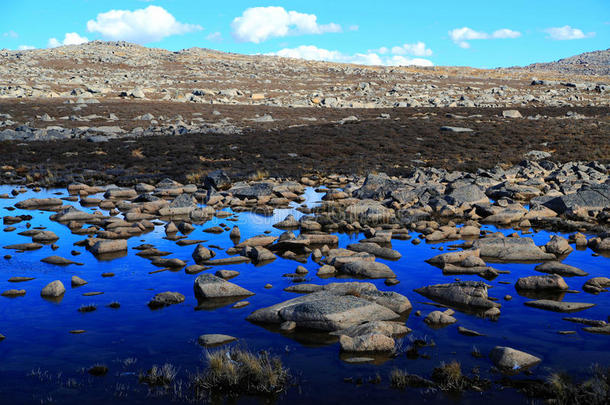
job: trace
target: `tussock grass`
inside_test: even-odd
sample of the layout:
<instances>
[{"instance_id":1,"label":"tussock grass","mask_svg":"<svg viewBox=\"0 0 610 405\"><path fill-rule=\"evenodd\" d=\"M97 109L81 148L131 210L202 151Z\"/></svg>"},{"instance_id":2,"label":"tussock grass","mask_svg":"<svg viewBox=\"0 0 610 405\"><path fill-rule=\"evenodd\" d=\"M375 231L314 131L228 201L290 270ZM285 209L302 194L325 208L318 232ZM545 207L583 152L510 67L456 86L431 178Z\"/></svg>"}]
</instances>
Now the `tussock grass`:
<instances>
[{"instance_id":1,"label":"tussock grass","mask_svg":"<svg viewBox=\"0 0 610 405\"><path fill-rule=\"evenodd\" d=\"M151 369L148 370L146 374L139 374L139 382L144 383L150 386L162 386L167 387L171 385L174 381L178 371L174 366L168 363L166 363L161 366L153 365Z\"/></svg>"},{"instance_id":2,"label":"tussock grass","mask_svg":"<svg viewBox=\"0 0 610 405\"><path fill-rule=\"evenodd\" d=\"M139 159L143 159L146 157L143 153L142 148L138 148L131 151L131 156L134 158Z\"/></svg>"},{"instance_id":3,"label":"tussock grass","mask_svg":"<svg viewBox=\"0 0 610 405\"><path fill-rule=\"evenodd\" d=\"M192 379L192 387L197 397L201 398L208 394L220 394L230 396L248 395L273 396L280 394L287 389L290 378L289 370L284 367L279 357L272 357L265 351L255 354L240 348L233 348L229 351L221 350L206 353L207 367L203 372L198 372Z\"/></svg>"},{"instance_id":4,"label":"tussock grass","mask_svg":"<svg viewBox=\"0 0 610 405\"><path fill-rule=\"evenodd\" d=\"M91 304L87 305L81 305L83 306L79 307L78 312L84 313L88 312L92 312L96 310L97 308L98 307L94 304Z\"/></svg>"},{"instance_id":5,"label":"tussock grass","mask_svg":"<svg viewBox=\"0 0 610 405\"><path fill-rule=\"evenodd\" d=\"M569 375L565 373L553 373L548 377L547 384L555 400L558 405L597 405L608 404L610 400L610 367L604 368L597 366L592 366L592 377L579 384L575 383Z\"/></svg>"},{"instance_id":6,"label":"tussock grass","mask_svg":"<svg viewBox=\"0 0 610 405\"><path fill-rule=\"evenodd\" d=\"M432 379L437 383L439 388L444 391L463 391L469 387L469 380L462 374L461 365L459 362L455 360L447 364L443 363L438 367L433 370Z\"/></svg>"},{"instance_id":7,"label":"tussock grass","mask_svg":"<svg viewBox=\"0 0 610 405\"><path fill-rule=\"evenodd\" d=\"M254 181L260 181L264 179L269 177L269 173L266 170L258 169L255 172L249 176L249 180Z\"/></svg>"}]
</instances>

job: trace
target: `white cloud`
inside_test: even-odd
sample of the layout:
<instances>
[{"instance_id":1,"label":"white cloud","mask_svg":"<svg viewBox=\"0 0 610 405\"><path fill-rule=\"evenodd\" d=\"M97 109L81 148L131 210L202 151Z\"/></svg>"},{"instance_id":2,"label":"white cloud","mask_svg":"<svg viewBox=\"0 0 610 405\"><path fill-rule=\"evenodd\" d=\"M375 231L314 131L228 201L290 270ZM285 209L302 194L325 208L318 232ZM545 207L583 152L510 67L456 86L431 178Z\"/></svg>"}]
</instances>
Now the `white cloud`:
<instances>
[{"instance_id":1,"label":"white cloud","mask_svg":"<svg viewBox=\"0 0 610 405\"><path fill-rule=\"evenodd\" d=\"M61 46L66 45L77 45L88 42L88 38L80 36L77 32L70 33L66 33L63 41L60 41L55 38L50 38L48 42L48 47L52 48Z\"/></svg>"},{"instance_id":2,"label":"white cloud","mask_svg":"<svg viewBox=\"0 0 610 405\"><path fill-rule=\"evenodd\" d=\"M359 29L359 25L351 25L348 27L349 31L358 31Z\"/></svg>"},{"instance_id":3,"label":"white cloud","mask_svg":"<svg viewBox=\"0 0 610 405\"><path fill-rule=\"evenodd\" d=\"M568 25L561 27L553 27L543 30L548 34L551 39L558 40L567 40L582 39L594 36L596 34L592 32L587 34L586 34L581 30Z\"/></svg>"},{"instance_id":4,"label":"white cloud","mask_svg":"<svg viewBox=\"0 0 610 405\"><path fill-rule=\"evenodd\" d=\"M414 44L405 44L401 46L394 46L391 50L392 54L399 55L404 55L408 54L416 56L432 56L432 50L426 48L425 43L420 41Z\"/></svg>"},{"instance_id":5,"label":"white cloud","mask_svg":"<svg viewBox=\"0 0 610 405\"><path fill-rule=\"evenodd\" d=\"M23 51L37 49L33 46L27 45L21 45L16 49Z\"/></svg>"},{"instance_id":6,"label":"white cloud","mask_svg":"<svg viewBox=\"0 0 610 405\"><path fill-rule=\"evenodd\" d=\"M181 23L176 21L175 17L163 8L158 6L151 6L145 8L132 11L128 10L111 10L107 12L98 14L95 20L89 20L87 23L87 31L100 33L103 38L109 40L123 40L142 44L159 41L168 36L188 33L195 31L202 30L202 27L198 25Z\"/></svg>"},{"instance_id":7,"label":"white cloud","mask_svg":"<svg viewBox=\"0 0 610 405\"><path fill-rule=\"evenodd\" d=\"M470 47L469 40L500 39L517 38L521 36L520 32L505 28L497 30L490 34L485 32L474 30L468 27L463 27L461 28L457 28L449 31L449 36L457 45L465 49Z\"/></svg>"},{"instance_id":8,"label":"white cloud","mask_svg":"<svg viewBox=\"0 0 610 405\"><path fill-rule=\"evenodd\" d=\"M223 40L222 35L220 32L215 32L208 34L206 37L207 40L215 42L220 42Z\"/></svg>"},{"instance_id":9,"label":"white cloud","mask_svg":"<svg viewBox=\"0 0 610 405\"><path fill-rule=\"evenodd\" d=\"M310 60L369 65L404 66L408 65L427 66L434 66L432 62L426 59L416 58L410 58L398 55L388 56L381 56L374 52L358 53L352 55L344 54L342 52L324 49L311 45L303 45L296 48L286 48L274 53L270 53L269 55Z\"/></svg>"},{"instance_id":10,"label":"white cloud","mask_svg":"<svg viewBox=\"0 0 610 405\"><path fill-rule=\"evenodd\" d=\"M316 34L340 32L341 28L338 24L332 23L322 25L317 23L317 16L313 14L306 14L293 11L287 11L282 7L255 7L246 9L240 17L236 17L231 24L233 36L237 41L259 43L273 37L284 37L288 35Z\"/></svg>"},{"instance_id":11,"label":"white cloud","mask_svg":"<svg viewBox=\"0 0 610 405\"><path fill-rule=\"evenodd\" d=\"M14 38L18 38L19 36L17 32L10 30L8 31L3 33L2 36L5 37Z\"/></svg>"}]
</instances>

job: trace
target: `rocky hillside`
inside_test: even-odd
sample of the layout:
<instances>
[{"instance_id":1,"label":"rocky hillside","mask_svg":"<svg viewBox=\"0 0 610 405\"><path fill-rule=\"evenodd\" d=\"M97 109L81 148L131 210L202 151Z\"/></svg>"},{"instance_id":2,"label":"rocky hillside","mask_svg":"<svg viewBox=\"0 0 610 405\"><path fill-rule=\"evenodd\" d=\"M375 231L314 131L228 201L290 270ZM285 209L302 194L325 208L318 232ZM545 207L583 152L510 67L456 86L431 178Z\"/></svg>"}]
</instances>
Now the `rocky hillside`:
<instances>
[{"instance_id":1,"label":"rocky hillside","mask_svg":"<svg viewBox=\"0 0 610 405\"><path fill-rule=\"evenodd\" d=\"M529 65L524 69L533 70L539 70L556 71L564 74L575 75L610 76L610 48L608 49L584 53L567 58L561 59L555 62L545 63L537 63Z\"/></svg>"},{"instance_id":2,"label":"rocky hillside","mask_svg":"<svg viewBox=\"0 0 610 405\"><path fill-rule=\"evenodd\" d=\"M140 46L124 42L107 42L96 41L85 44L27 51L0 51L0 98L15 99L55 99L80 104L87 104L110 100L142 100L190 103L255 105L290 107L363 108L414 107L474 107L541 106L560 107L609 105L608 97L598 83L610 83L610 76L600 76L595 78L534 69L543 86L532 86L532 69L500 69L488 70L463 67L375 67L299 60L259 55L240 55L198 48L191 48L177 52Z\"/></svg>"}]
</instances>

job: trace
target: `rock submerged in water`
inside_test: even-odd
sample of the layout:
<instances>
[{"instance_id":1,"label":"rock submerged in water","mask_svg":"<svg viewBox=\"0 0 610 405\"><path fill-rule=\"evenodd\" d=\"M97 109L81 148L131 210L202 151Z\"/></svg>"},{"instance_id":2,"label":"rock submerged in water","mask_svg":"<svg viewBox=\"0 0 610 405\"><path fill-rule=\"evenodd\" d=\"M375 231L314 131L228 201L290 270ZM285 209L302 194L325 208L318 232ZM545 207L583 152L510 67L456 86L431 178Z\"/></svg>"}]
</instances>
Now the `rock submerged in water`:
<instances>
[{"instance_id":1,"label":"rock submerged in water","mask_svg":"<svg viewBox=\"0 0 610 405\"><path fill-rule=\"evenodd\" d=\"M376 279L377 278L396 278L396 274L386 265L380 262L360 260L346 263L340 268L340 272L351 276Z\"/></svg>"},{"instance_id":2,"label":"rock submerged in water","mask_svg":"<svg viewBox=\"0 0 610 405\"><path fill-rule=\"evenodd\" d=\"M377 291L376 287L369 283L333 283L333 285L321 286L314 286L316 291L269 307L260 309L249 315L247 319L254 322L282 324L287 321L294 321L298 327L329 331L341 330L367 322L378 321L387 321L397 319L400 315L394 311L407 310L411 308L410 304L406 298L396 293L387 296L385 292ZM403 303L398 305L396 301L400 297L404 298Z\"/></svg>"},{"instance_id":3,"label":"rock submerged in water","mask_svg":"<svg viewBox=\"0 0 610 405\"><path fill-rule=\"evenodd\" d=\"M56 298L62 296L66 291L64 286L62 282L58 280L55 280L44 287L41 291L41 296L44 297Z\"/></svg>"},{"instance_id":4,"label":"rock submerged in water","mask_svg":"<svg viewBox=\"0 0 610 405\"><path fill-rule=\"evenodd\" d=\"M361 335L354 337L343 335L340 336L339 341L342 352L358 353L375 352L392 352L395 347L395 340L382 334L370 333L372 334Z\"/></svg>"},{"instance_id":5,"label":"rock submerged in water","mask_svg":"<svg viewBox=\"0 0 610 405\"><path fill-rule=\"evenodd\" d=\"M584 310L595 306L595 304L589 303L571 302L557 301L542 299L541 300L529 301L524 303L525 305L541 309L558 312L576 312Z\"/></svg>"},{"instance_id":6,"label":"rock submerged in water","mask_svg":"<svg viewBox=\"0 0 610 405\"><path fill-rule=\"evenodd\" d=\"M547 273L556 274L564 277L581 276L585 276L589 274L576 267L572 266L556 261L549 261L551 262L546 262L535 267L535 270L540 272Z\"/></svg>"},{"instance_id":7,"label":"rock submerged in water","mask_svg":"<svg viewBox=\"0 0 610 405\"><path fill-rule=\"evenodd\" d=\"M202 346L207 347L215 347L229 343L237 340L237 338L228 335L220 334L203 334L205 335L200 335L198 339L198 343Z\"/></svg>"},{"instance_id":8,"label":"rock submerged in water","mask_svg":"<svg viewBox=\"0 0 610 405\"><path fill-rule=\"evenodd\" d=\"M521 238L493 237L490 237L477 240L472 247L480 250L481 257L499 261L510 262L525 262L534 261L557 260L555 255L544 251L534 243L533 239L525 237Z\"/></svg>"},{"instance_id":9,"label":"rock submerged in water","mask_svg":"<svg viewBox=\"0 0 610 405\"><path fill-rule=\"evenodd\" d=\"M209 274L202 274L197 277L194 283L194 289L195 295L199 298L207 299L216 298L253 296L254 293L237 285L227 281L219 277Z\"/></svg>"},{"instance_id":10,"label":"rock submerged in water","mask_svg":"<svg viewBox=\"0 0 610 405\"><path fill-rule=\"evenodd\" d=\"M516 290L568 290L569 287L562 277L558 275L554 274L553 275L535 276L531 276L527 277L519 278L515 285Z\"/></svg>"},{"instance_id":11,"label":"rock submerged in water","mask_svg":"<svg viewBox=\"0 0 610 405\"><path fill-rule=\"evenodd\" d=\"M152 299L147 305L152 309L156 309L164 307L181 303L185 301L185 296L180 293L176 292L163 292L155 295Z\"/></svg>"},{"instance_id":12,"label":"rock submerged in water","mask_svg":"<svg viewBox=\"0 0 610 405\"><path fill-rule=\"evenodd\" d=\"M490 358L495 365L504 372L513 373L517 373L539 364L542 360L539 358L530 354L508 347L497 346L490 352Z\"/></svg>"},{"instance_id":13,"label":"rock submerged in water","mask_svg":"<svg viewBox=\"0 0 610 405\"><path fill-rule=\"evenodd\" d=\"M497 308L501 305L488 299L487 291L488 285L482 282L468 281L461 281L452 283L427 286L413 290L416 292L428 298L445 304L472 310L486 310L492 308Z\"/></svg>"},{"instance_id":14,"label":"rock submerged in water","mask_svg":"<svg viewBox=\"0 0 610 405\"><path fill-rule=\"evenodd\" d=\"M456 318L452 316L455 312L452 310L447 310L442 312L440 311L434 311L429 314L424 320L425 323L432 327L443 327L457 322Z\"/></svg>"},{"instance_id":15,"label":"rock submerged in water","mask_svg":"<svg viewBox=\"0 0 610 405\"><path fill-rule=\"evenodd\" d=\"M610 285L610 278L604 277L594 277L586 282L583 286L583 290L589 293L596 294L603 292L607 292Z\"/></svg>"},{"instance_id":16,"label":"rock submerged in water","mask_svg":"<svg viewBox=\"0 0 610 405\"><path fill-rule=\"evenodd\" d=\"M60 256L50 256L45 258L41 259L41 263L42 262L49 264L59 265L64 266L72 264L79 265L83 265L83 263L75 262L71 260L64 258Z\"/></svg>"}]
</instances>

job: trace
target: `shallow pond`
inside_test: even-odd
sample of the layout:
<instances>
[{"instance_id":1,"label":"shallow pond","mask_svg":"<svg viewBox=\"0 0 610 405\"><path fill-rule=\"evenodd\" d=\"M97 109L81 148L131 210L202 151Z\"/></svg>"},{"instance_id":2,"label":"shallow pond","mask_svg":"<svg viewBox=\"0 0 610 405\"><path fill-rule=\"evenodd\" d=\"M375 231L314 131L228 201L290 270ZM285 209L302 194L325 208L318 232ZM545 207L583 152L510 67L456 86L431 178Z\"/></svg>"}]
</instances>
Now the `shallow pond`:
<instances>
[{"instance_id":1,"label":"shallow pond","mask_svg":"<svg viewBox=\"0 0 610 405\"><path fill-rule=\"evenodd\" d=\"M419 350L428 358L409 359L404 353L376 364L351 364L342 360L336 340L327 344L311 341L307 335L282 334L246 321L245 317L255 310L297 296L283 290L294 283L282 274L293 272L299 263L281 258L259 268L249 263L224 267L241 273L231 281L257 294L247 299L251 305L235 310L231 305L209 310L198 310L192 287L195 276L180 270L148 274L157 268L131 248L143 243L151 243L160 250L173 252L168 257L181 259L192 265L193 246L180 246L165 238L163 226L129 240L129 255L108 261L100 261L82 247L72 245L86 236L73 235L66 226L49 220L49 212L5 209L20 200L32 197L67 197L67 190L48 190L40 192L29 191L13 199L0 200L0 216L32 214L31 227L43 226L60 236L55 252L48 245L38 250L21 253L5 250L13 258L0 260L0 291L16 288L27 290L27 295L17 298L0 297L0 332L7 337L0 344L0 403L24 404L35 403L165 403L169 398L155 395L138 382L137 373L167 362L179 367L178 378L186 380L189 373L205 368L204 351L197 343L197 336L206 333L220 333L239 337L238 344L255 351L265 349L279 355L299 383L276 401L280 403L361 403L375 401L410 403L503 403L526 402L525 398L511 388L483 393L467 392L459 396L413 390L400 391L389 388L389 374L394 367L427 377L442 361L460 360L464 372L478 366L482 375L495 381L502 375L490 373L491 363L486 355L496 344L526 351L544 359L530 377L546 378L551 371L563 370L577 377L584 376L592 363L610 365L610 336L584 333L581 325L561 320L566 315L606 320L610 312L610 292L594 295L583 292L566 295L564 300L595 303L594 307L572 315L551 312L524 306L526 300L515 291L514 284L519 277L541 274L534 271L534 264L491 264L498 269L511 271L491 281L490 296L499 298L503 308L499 320L492 321L460 312L455 313L459 323L440 329L432 329L423 322L425 315L436 308L412 290L426 285L451 282L456 276L443 276L442 271L423 261L439 253L438 248L460 242L413 245L410 241L392 240L392 247L402 253L402 259L394 262L378 259L391 266L401 283L389 288L380 280L371 281L381 290L392 290L407 296L414 307L405 324L414 331L398 342L405 348L415 337L433 340L437 345ZM188 237L207 241L204 245L217 245L225 249L233 245L227 232L218 235L202 232L205 228L222 223L240 226L242 240L269 231L278 237L283 231L271 227L291 212L298 220L300 211L283 209L270 216L239 212L236 222L215 218L197 227ZM608 276L610 265L608 258L593 256L592 250L575 250L562 262L584 269L590 276L565 278L571 289L579 290L589 277ZM157 310L150 310L146 304L157 292L176 291L186 295L185 303ZM60 303L40 298L41 288L58 278L68 289ZM30 238L17 234L27 228L24 220L11 232L0 232L1 245L30 242ZM41 263L41 259L51 255L59 255L85 264L64 267ZM307 282L322 284L337 282L336 278L321 279L315 275L318 265L310 260L303 264L309 271ZM105 377L90 377L85 371L94 364L105 364L110 370ZM340 247L363 238L361 234L338 234ZM458 325L484 333L486 337L466 337L457 332ZM546 243L552 234L541 230L531 235L539 246ZM70 289L70 279L75 274L89 282L84 286ZM308 188L306 204L313 205L323 196ZM36 278L25 283L11 283L7 280L15 275ZM89 313L78 313L79 306L97 304L97 310ZM479 359L470 356L474 345L486 356ZM362 384L344 382L345 377L362 378ZM376 385L366 382L378 373L382 381ZM0 194L10 193L12 187L0 185ZM121 303L119 310L107 307L113 300ZM253 398L241 398L238 403L261 402ZM482 280L476 276L457 276L462 280ZM559 330L574 330L574 335L560 335ZM227 257L225 251L216 249L217 258ZM82 296L92 291L102 291L102 295ZM114 272L115 277L101 277L103 272ZM70 334L70 330L86 330L81 334ZM507 293L513 297L509 302L502 299ZM82 210L93 210L67 201ZM71 250L82 252L72 257ZM423 316L413 315L419 309ZM269 282L274 288L264 289Z\"/></svg>"}]
</instances>

